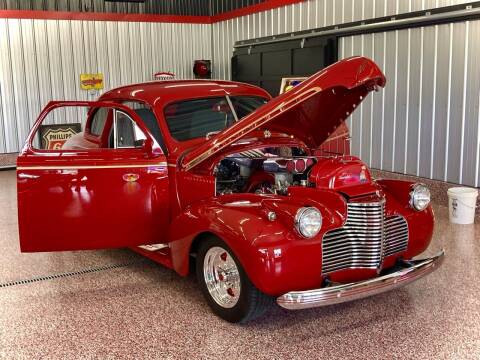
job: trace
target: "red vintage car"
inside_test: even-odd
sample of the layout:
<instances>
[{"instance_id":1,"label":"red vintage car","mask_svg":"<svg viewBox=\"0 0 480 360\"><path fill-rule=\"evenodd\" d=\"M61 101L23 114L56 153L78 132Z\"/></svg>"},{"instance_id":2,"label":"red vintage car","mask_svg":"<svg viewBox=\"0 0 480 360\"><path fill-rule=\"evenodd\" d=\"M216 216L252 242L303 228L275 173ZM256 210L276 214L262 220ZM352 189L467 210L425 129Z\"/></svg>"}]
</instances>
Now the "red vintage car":
<instances>
[{"instance_id":1,"label":"red vintage car","mask_svg":"<svg viewBox=\"0 0 480 360\"><path fill-rule=\"evenodd\" d=\"M18 212L21 250L27 252L129 247L184 276L195 269L200 287L209 305L217 315L231 322L247 321L263 313L273 298L283 308L300 309L344 302L391 290L425 276L442 263L443 251L431 258L412 260L430 245L434 223L429 191L423 184L400 181L372 179L368 167L357 157L327 152L321 147L371 91L385 85L385 77L375 63L363 57L354 57L339 62L317 73L292 90L273 99L262 89L251 85L226 81L194 80L152 82L121 87L107 92L96 102L50 102L35 124L18 159ZM42 149L35 145L35 134L41 123L54 110L88 107L83 133L71 137L60 150Z\"/></svg>"}]
</instances>

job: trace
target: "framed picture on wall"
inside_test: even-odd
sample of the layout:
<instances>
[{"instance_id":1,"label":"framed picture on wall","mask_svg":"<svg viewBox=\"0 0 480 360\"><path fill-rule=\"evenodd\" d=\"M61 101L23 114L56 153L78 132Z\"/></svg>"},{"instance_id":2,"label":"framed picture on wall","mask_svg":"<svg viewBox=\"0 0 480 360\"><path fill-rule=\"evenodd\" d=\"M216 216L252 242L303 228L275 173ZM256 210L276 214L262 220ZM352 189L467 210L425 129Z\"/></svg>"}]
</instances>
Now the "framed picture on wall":
<instances>
[{"instance_id":1,"label":"framed picture on wall","mask_svg":"<svg viewBox=\"0 0 480 360\"><path fill-rule=\"evenodd\" d=\"M290 90L304 81L308 77L284 77L286 78L282 78L280 89L280 94L284 93Z\"/></svg>"}]
</instances>

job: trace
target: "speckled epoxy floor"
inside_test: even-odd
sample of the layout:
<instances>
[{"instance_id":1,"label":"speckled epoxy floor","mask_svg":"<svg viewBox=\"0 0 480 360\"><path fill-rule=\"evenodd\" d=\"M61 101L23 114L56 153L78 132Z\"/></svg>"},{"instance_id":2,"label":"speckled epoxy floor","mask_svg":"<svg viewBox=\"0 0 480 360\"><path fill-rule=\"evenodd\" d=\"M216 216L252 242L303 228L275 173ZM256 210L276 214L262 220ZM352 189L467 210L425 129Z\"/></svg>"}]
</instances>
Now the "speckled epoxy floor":
<instances>
[{"instance_id":1,"label":"speckled epoxy floor","mask_svg":"<svg viewBox=\"0 0 480 360\"><path fill-rule=\"evenodd\" d=\"M435 207L438 221L429 254L442 247L446 248L447 256L442 268L426 278L399 290L346 304L295 312L274 308L267 315L253 323L241 326L229 324L215 317L209 310L203 300L193 277L183 278L127 250L26 254L19 253L16 217L15 172L0 172L0 283L112 264L134 263L126 267L58 279L0 288L0 358L84 359L143 358L175 359L190 358L198 359L243 358L250 359L313 358L365 358L480 359L480 225L454 226L448 223L446 207Z\"/></svg>"}]
</instances>

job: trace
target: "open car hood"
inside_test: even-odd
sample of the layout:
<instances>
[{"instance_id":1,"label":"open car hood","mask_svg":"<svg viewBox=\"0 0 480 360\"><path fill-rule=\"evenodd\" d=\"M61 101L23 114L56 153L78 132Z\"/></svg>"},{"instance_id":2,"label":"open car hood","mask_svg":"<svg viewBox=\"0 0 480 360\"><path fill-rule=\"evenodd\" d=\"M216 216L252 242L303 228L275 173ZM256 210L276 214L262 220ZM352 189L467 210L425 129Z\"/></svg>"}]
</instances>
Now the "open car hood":
<instances>
[{"instance_id":1,"label":"open car hood","mask_svg":"<svg viewBox=\"0 0 480 360\"><path fill-rule=\"evenodd\" d=\"M280 132L296 138L311 148L318 148L353 111L369 92L375 89L379 86L383 87L386 81L385 76L373 61L364 57L353 57L338 62L318 72L293 89L273 99L236 123L213 137L184 156L180 164L183 169L188 170L192 168L248 135L255 130L265 130L265 136L271 132Z\"/></svg>"}]
</instances>

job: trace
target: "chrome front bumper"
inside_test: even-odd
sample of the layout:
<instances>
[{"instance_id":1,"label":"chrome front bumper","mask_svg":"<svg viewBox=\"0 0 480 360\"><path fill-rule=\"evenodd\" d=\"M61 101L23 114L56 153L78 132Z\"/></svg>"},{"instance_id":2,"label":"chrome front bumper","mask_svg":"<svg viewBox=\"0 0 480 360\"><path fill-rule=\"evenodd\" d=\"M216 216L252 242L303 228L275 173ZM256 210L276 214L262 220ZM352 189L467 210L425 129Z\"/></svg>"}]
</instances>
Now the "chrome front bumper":
<instances>
[{"instance_id":1,"label":"chrome front bumper","mask_svg":"<svg viewBox=\"0 0 480 360\"><path fill-rule=\"evenodd\" d=\"M295 291L287 293L277 298L277 302L281 307L292 310L309 308L342 303L382 293L408 284L425 276L432 272L442 264L444 257L444 249L433 257L424 259L403 261L390 273L371 279L354 283L342 284L335 284L324 288L304 291Z\"/></svg>"}]
</instances>

